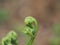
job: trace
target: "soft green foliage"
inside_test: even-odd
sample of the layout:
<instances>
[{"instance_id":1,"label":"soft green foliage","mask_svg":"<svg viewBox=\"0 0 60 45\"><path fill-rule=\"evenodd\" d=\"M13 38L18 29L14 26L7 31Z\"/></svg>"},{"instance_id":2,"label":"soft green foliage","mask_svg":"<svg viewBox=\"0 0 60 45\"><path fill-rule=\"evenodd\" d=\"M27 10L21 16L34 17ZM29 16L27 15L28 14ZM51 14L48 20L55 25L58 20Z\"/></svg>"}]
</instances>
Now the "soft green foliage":
<instances>
[{"instance_id":1,"label":"soft green foliage","mask_svg":"<svg viewBox=\"0 0 60 45\"><path fill-rule=\"evenodd\" d=\"M60 36L60 23L55 23L57 24L53 24L52 28L54 33L56 34L54 35Z\"/></svg>"},{"instance_id":2,"label":"soft green foliage","mask_svg":"<svg viewBox=\"0 0 60 45\"><path fill-rule=\"evenodd\" d=\"M8 12L6 9L2 8L0 8L0 24L1 24L7 21L9 17Z\"/></svg>"},{"instance_id":3,"label":"soft green foliage","mask_svg":"<svg viewBox=\"0 0 60 45\"><path fill-rule=\"evenodd\" d=\"M49 44L52 45L60 45L60 23L56 23L54 24L53 24L52 28L55 35L54 36L54 37L49 40Z\"/></svg>"},{"instance_id":4,"label":"soft green foliage","mask_svg":"<svg viewBox=\"0 0 60 45\"><path fill-rule=\"evenodd\" d=\"M26 17L24 23L25 21L25 26L23 32L29 36L32 38L27 42L27 44L25 45L32 45L33 42L36 36L38 29L38 25L36 19L30 16L28 17Z\"/></svg>"},{"instance_id":5,"label":"soft green foliage","mask_svg":"<svg viewBox=\"0 0 60 45\"><path fill-rule=\"evenodd\" d=\"M17 34L13 31L12 31L8 33L7 36L2 39L2 45L18 45Z\"/></svg>"},{"instance_id":6,"label":"soft green foliage","mask_svg":"<svg viewBox=\"0 0 60 45\"><path fill-rule=\"evenodd\" d=\"M50 45L60 45L60 37L54 37L50 39L50 42L49 40Z\"/></svg>"}]
</instances>

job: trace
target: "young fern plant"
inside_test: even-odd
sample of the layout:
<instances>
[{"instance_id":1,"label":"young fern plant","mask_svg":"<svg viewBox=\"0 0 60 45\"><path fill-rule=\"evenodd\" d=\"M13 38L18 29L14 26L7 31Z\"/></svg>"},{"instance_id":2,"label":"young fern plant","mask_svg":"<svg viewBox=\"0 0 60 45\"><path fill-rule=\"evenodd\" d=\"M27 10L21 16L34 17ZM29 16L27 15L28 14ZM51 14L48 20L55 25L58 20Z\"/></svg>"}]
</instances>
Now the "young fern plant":
<instances>
[{"instance_id":1,"label":"young fern plant","mask_svg":"<svg viewBox=\"0 0 60 45\"><path fill-rule=\"evenodd\" d=\"M2 45L18 45L17 35L16 32L12 31L8 33L7 36L2 39Z\"/></svg>"},{"instance_id":2,"label":"young fern plant","mask_svg":"<svg viewBox=\"0 0 60 45\"><path fill-rule=\"evenodd\" d=\"M23 31L26 35L30 36L30 40L25 44L27 45L32 45L32 43L33 43L38 31L38 24L35 18L34 18L30 16L29 16L27 17L26 17L24 22L25 24L24 30Z\"/></svg>"},{"instance_id":3,"label":"young fern plant","mask_svg":"<svg viewBox=\"0 0 60 45\"><path fill-rule=\"evenodd\" d=\"M28 17L26 17L24 23L25 21L25 26L23 32L24 33L29 36L30 36L30 40L24 45L32 45L32 43L33 43L38 31L38 24L35 18L34 18L30 16ZM17 35L16 32L12 31L8 33L7 36L2 39L2 45L18 45Z\"/></svg>"}]
</instances>

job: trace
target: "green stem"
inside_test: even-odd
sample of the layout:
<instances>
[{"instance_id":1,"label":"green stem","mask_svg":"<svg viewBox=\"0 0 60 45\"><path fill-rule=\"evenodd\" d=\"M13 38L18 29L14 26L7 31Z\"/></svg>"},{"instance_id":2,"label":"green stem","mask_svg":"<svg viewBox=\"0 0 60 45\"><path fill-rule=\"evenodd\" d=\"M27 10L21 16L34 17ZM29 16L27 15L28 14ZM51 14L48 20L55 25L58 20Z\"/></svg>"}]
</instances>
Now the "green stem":
<instances>
[{"instance_id":1,"label":"green stem","mask_svg":"<svg viewBox=\"0 0 60 45\"><path fill-rule=\"evenodd\" d=\"M25 44L28 45L32 45L33 41L34 41L35 37L31 37L31 39Z\"/></svg>"}]
</instances>

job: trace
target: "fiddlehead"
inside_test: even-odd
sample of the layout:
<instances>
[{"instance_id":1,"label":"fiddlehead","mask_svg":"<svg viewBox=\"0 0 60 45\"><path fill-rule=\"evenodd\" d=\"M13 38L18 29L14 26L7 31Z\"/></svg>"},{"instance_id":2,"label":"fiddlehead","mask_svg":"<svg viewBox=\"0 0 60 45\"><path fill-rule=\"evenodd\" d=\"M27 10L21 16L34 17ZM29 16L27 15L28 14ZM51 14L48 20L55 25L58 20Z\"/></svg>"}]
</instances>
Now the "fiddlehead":
<instances>
[{"instance_id":1,"label":"fiddlehead","mask_svg":"<svg viewBox=\"0 0 60 45\"><path fill-rule=\"evenodd\" d=\"M12 31L8 33L7 36L2 39L2 45L18 45L17 36L17 34L13 31Z\"/></svg>"},{"instance_id":2,"label":"fiddlehead","mask_svg":"<svg viewBox=\"0 0 60 45\"><path fill-rule=\"evenodd\" d=\"M31 37L31 39L29 41L29 43L28 41L26 45L32 45L33 42L36 36L38 29L38 25L36 19L30 16L28 17L26 17L24 23L25 21L24 33Z\"/></svg>"},{"instance_id":3,"label":"fiddlehead","mask_svg":"<svg viewBox=\"0 0 60 45\"><path fill-rule=\"evenodd\" d=\"M24 23L25 21L25 25L24 30L23 32L29 36L32 38L25 44L28 45L32 45L33 42L37 34L38 29L38 25L36 19L32 18L34 17L28 16L30 17L26 17ZM18 45L17 36L17 35L14 31L12 31L9 33L8 34L5 38L2 39L2 45Z\"/></svg>"}]
</instances>

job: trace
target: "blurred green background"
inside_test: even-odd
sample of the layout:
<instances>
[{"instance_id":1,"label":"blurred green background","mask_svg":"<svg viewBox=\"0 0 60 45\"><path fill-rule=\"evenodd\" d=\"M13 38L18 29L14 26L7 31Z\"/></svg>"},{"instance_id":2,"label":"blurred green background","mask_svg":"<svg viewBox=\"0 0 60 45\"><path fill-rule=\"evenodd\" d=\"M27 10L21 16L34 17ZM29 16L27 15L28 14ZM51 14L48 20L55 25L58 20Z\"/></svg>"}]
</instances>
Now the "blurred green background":
<instances>
[{"instance_id":1,"label":"blurred green background","mask_svg":"<svg viewBox=\"0 0 60 45\"><path fill-rule=\"evenodd\" d=\"M38 33L33 45L49 45L48 42L51 37L55 36L53 29L51 28L53 24L58 23L60 23L60 0L0 0L0 38L1 40L3 36L4 37L9 31L14 30L18 32L18 35L19 45L24 45L29 38L27 37L29 36L27 36L21 32L23 30L21 29L24 25L24 18L27 16L32 16L37 19L39 25L38 29L39 27L38 32ZM57 32L59 32L58 30Z\"/></svg>"}]
</instances>

